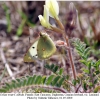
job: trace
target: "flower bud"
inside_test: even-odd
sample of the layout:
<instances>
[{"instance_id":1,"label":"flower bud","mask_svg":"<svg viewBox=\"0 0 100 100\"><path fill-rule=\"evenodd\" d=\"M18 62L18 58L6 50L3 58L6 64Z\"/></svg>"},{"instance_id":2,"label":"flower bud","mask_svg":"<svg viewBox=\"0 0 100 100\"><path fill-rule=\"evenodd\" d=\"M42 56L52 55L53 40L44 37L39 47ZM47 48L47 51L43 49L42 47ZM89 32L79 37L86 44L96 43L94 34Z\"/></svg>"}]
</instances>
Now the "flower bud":
<instances>
[{"instance_id":1,"label":"flower bud","mask_svg":"<svg viewBox=\"0 0 100 100\"><path fill-rule=\"evenodd\" d=\"M58 18L59 10L59 6L56 0L46 0L45 3L47 8L48 8L50 16L56 19L60 19Z\"/></svg>"},{"instance_id":2,"label":"flower bud","mask_svg":"<svg viewBox=\"0 0 100 100\"><path fill-rule=\"evenodd\" d=\"M47 7L44 5L44 12L43 16L41 15L38 16L40 21L41 25L47 28L50 28L49 17L49 15Z\"/></svg>"}]
</instances>

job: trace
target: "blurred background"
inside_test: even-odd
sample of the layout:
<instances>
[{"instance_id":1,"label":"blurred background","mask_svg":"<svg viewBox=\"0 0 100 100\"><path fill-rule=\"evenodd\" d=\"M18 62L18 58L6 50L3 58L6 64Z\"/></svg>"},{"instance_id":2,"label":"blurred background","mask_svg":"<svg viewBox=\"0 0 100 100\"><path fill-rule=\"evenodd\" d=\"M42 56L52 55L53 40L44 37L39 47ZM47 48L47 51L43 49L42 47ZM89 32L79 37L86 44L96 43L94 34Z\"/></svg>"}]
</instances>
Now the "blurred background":
<instances>
[{"instance_id":1,"label":"blurred background","mask_svg":"<svg viewBox=\"0 0 100 100\"><path fill-rule=\"evenodd\" d=\"M35 62L31 63L24 63L23 61L23 57L29 47L31 41L31 44L38 36L39 31L43 30L44 29L40 24L38 17L39 14L43 15L43 6L45 2L43 1L6 1L4 2L0 2L0 50L1 48L0 57L0 74L1 76L4 71L5 67L5 63L7 63L14 77L17 78L28 75L38 74L39 75L49 75L51 72L43 68L44 62L41 60L36 60ZM71 40L73 37L81 39L81 41L85 42L87 46L93 47L92 48L91 59L96 59L96 60L100 59L100 2L98 1L88 1L90 2L84 1L86 2L80 1L76 1L78 2L73 2L78 12L78 25L76 29L77 30L74 30L72 34L68 34L66 33L69 37ZM63 48L61 48L57 47L57 51L55 55L54 55L49 59L46 61L50 64L52 64L52 63L65 68L65 75L67 71L67 73L71 73L68 56L65 55L67 55L67 51ZM69 4L72 2L66 1L59 1L59 5L60 9L59 17L66 29L66 25L67 21L66 20L68 15L69 9ZM75 53L73 48L73 54L76 68L77 72L80 72L80 68L84 66L77 61L81 58ZM0 83L1 84L3 84L8 81L11 80L11 76L9 74L7 70L6 70L4 75ZM50 36L54 41L59 40L63 40L62 36L60 34L54 33L48 33ZM50 21L53 25L55 23L51 17ZM30 43L29 40L29 36L30 38ZM31 27L31 31L29 30ZM5 59L2 58L4 57Z\"/></svg>"}]
</instances>

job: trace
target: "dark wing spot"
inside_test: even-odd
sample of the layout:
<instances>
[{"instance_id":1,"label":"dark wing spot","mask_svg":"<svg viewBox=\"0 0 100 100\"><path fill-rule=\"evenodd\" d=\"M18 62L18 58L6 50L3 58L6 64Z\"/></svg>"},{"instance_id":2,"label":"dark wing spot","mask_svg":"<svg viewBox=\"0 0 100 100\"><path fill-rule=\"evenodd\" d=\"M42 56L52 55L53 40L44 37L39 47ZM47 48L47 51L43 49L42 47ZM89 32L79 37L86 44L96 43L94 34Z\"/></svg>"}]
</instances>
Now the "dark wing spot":
<instances>
[{"instance_id":1,"label":"dark wing spot","mask_svg":"<svg viewBox=\"0 0 100 100\"><path fill-rule=\"evenodd\" d=\"M36 47L31 47L34 49Z\"/></svg>"},{"instance_id":2,"label":"dark wing spot","mask_svg":"<svg viewBox=\"0 0 100 100\"><path fill-rule=\"evenodd\" d=\"M32 57L35 57L39 55L36 54L36 55Z\"/></svg>"},{"instance_id":3,"label":"dark wing spot","mask_svg":"<svg viewBox=\"0 0 100 100\"><path fill-rule=\"evenodd\" d=\"M39 56L37 54L34 56Z\"/></svg>"}]
</instances>

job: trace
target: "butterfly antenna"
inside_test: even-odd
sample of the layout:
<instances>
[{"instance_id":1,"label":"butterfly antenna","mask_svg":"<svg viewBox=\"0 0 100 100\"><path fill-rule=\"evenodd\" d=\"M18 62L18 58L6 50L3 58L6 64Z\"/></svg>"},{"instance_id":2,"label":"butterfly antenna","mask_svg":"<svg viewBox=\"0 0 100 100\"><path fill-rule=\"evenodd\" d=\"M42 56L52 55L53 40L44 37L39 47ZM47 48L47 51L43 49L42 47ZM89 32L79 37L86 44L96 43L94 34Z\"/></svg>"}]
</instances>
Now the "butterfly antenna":
<instances>
[{"instance_id":1,"label":"butterfly antenna","mask_svg":"<svg viewBox=\"0 0 100 100\"><path fill-rule=\"evenodd\" d=\"M31 27L29 29L30 36L29 37L29 45L30 43L30 37L33 33L33 31Z\"/></svg>"},{"instance_id":2,"label":"butterfly antenna","mask_svg":"<svg viewBox=\"0 0 100 100\"><path fill-rule=\"evenodd\" d=\"M31 44L30 41L30 35L29 38L29 44Z\"/></svg>"}]
</instances>

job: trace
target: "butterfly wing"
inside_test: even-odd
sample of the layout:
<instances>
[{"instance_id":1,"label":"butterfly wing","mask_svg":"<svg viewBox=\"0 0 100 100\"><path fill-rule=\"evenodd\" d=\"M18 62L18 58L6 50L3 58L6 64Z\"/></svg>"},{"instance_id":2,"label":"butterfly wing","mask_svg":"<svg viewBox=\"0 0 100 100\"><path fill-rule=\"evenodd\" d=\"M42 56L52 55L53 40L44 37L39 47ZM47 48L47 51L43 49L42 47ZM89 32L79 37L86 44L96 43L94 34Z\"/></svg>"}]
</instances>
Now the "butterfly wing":
<instances>
[{"instance_id":1,"label":"butterfly wing","mask_svg":"<svg viewBox=\"0 0 100 100\"><path fill-rule=\"evenodd\" d=\"M33 60L27 52L24 56L24 60L23 58L24 62L33 62Z\"/></svg>"},{"instance_id":2,"label":"butterfly wing","mask_svg":"<svg viewBox=\"0 0 100 100\"><path fill-rule=\"evenodd\" d=\"M55 53L56 49L56 47L54 43L51 38L46 34L48 33L43 34L45 33L41 34L40 33L40 37L37 45L37 53L39 58L42 59L46 59L53 55Z\"/></svg>"},{"instance_id":3,"label":"butterfly wing","mask_svg":"<svg viewBox=\"0 0 100 100\"><path fill-rule=\"evenodd\" d=\"M34 42L30 47L24 57L24 62L34 62L34 61L37 57L37 48L38 40Z\"/></svg>"}]
</instances>

